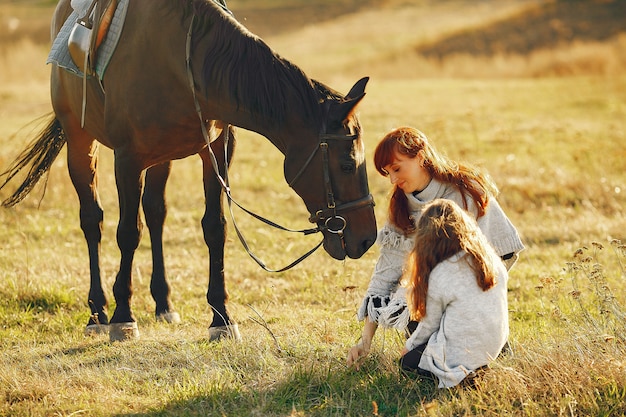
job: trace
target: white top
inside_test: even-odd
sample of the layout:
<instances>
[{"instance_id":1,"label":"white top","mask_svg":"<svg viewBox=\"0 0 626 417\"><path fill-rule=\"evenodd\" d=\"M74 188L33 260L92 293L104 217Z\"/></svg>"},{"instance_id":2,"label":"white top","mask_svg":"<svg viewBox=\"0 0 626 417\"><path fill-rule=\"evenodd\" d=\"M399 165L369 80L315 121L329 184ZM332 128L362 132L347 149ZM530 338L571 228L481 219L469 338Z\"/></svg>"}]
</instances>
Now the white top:
<instances>
[{"instance_id":1,"label":"white top","mask_svg":"<svg viewBox=\"0 0 626 417\"><path fill-rule=\"evenodd\" d=\"M439 388L456 386L472 371L486 365L498 356L509 335L507 292L508 272L497 256L493 255L497 270L497 284L485 292L476 283L476 276L469 263L470 260L465 252L460 252L437 265L430 274L426 306L426 315L420 321L416 329L406 342L406 349L411 350L428 342L418 366L434 374L439 379Z\"/></svg>"},{"instance_id":2,"label":"white top","mask_svg":"<svg viewBox=\"0 0 626 417\"><path fill-rule=\"evenodd\" d=\"M386 327L392 327L404 330L409 320L404 291L399 285L408 255L414 247L414 236L405 236L393 224L387 223L378 232L377 244L380 248L379 256L364 299L357 313L357 319L362 320L367 316L370 320ZM519 253L525 248L516 229L503 211L496 199L492 197L483 216L477 219L479 227L498 255L515 254L508 266L509 270ZM467 204L467 211L477 218L477 207L469 195L464 203L463 197L457 187L433 179L425 189L416 195L409 193L407 196L413 221L417 223L426 204L438 198L453 200L463 209Z\"/></svg>"}]
</instances>

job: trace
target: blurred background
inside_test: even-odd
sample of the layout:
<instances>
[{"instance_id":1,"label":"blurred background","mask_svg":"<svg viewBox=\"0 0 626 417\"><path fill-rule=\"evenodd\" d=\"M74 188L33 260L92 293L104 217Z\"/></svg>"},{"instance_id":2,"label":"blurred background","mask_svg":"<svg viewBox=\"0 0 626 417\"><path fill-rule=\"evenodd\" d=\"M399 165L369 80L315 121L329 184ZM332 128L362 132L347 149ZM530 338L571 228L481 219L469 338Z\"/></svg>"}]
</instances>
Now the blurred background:
<instances>
[{"instance_id":1,"label":"blurred background","mask_svg":"<svg viewBox=\"0 0 626 417\"><path fill-rule=\"evenodd\" d=\"M226 3L241 23L300 66L314 78L327 79L334 74L353 75L364 67L372 77L398 78L417 77L503 77L599 74L622 72L626 63L626 2L616 0L352 0L231 0ZM23 48L30 45L49 45L49 19L56 1L30 0L0 0L0 53L4 55L12 48Z\"/></svg>"}]
</instances>

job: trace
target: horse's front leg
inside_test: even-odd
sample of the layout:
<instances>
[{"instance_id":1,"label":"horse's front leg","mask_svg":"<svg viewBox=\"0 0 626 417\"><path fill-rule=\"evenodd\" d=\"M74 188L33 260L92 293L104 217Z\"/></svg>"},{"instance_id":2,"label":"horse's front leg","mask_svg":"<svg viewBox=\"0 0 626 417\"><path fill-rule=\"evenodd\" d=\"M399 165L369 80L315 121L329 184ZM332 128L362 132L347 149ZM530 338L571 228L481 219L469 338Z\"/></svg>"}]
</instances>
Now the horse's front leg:
<instances>
[{"instance_id":1,"label":"horse's front leg","mask_svg":"<svg viewBox=\"0 0 626 417\"><path fill-rule=\"evenodd\" d=\"M157 321L165 321L169 323L180 323L180 316L174 309L170 299L170 287L167 281L164 262L163 245L163 228L167 212L167 207L165 199L165 188L171 169L171 161L169 161L149 168L146 173L142 204L146 222L150 235L153 267L150 288L152 296L156 304L155 313Z\"/></svg>"},{"instance_id":2,"label":"horse's front leg","mask_svg":"<svg viewBox=\"0 0 626 417\"><path fill-rule=\"evenodd\" d=\"M134 255L140 240L143 225L139 216L139 208L143 185L143 171L131 155L115 150L115 175L118 192L120 215L117 232L117 241L121 254L120 267L113 288L113 292L116 303L116 307L110 323L110 341L134 339L139 337L137 324L131 309L132 285L132 267Z\"/></svg>"},{"instance_id":3,"label":"horse's front leg","mask_svg":"<svg viewBox=\"0 0 626 417\"><path fill-rule=\"evenodd\" d=\"M89 320L85 330L85 334L108 333L107 299L103 290L101 279L100 258L103 218L103 212L98 195L97 184L97 172L98 150L98 143L87 137L83 130L77 127L71 131L67 128L68 140L68 169L71 180L79 198L80 208L79 214L81 227L87 244L89 259L90 283L88 302L91 312Z\"/></svg>"},{"instance_id":4,"label":"horse's front leg","mask_svg":"<svg viewBox=\"0 0 626 417\"><path fill-rule=\"evenodd\" d=\"M240 340L240 336L237 324L230 318L226 305L228 298L228 293L226 289L224 273L224 248L226 237L226 222L223 210L223 190L217 178L207 148L200 153L203 163L203 170L204 188L206 203L202 224L205 241L209 250L210 263L209 280L207 299L209 305L213 313L213 319L209 329L210 340L216 340L226 337L230 337ZM224 131L217 140L211 144L222 175L225 161L224 153ZM228 162L230 162L234 148L234 137L232 131L229 146Z\"/></svg>"}]
</instances>

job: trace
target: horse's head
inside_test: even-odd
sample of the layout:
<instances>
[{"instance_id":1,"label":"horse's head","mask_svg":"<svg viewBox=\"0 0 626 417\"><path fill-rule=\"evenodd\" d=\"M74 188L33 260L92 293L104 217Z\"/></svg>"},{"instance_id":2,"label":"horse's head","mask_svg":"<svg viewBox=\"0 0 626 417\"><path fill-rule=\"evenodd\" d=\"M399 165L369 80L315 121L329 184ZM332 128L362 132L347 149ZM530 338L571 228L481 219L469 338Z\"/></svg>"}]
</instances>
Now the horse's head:
<instances>
[{"instance_id":1,"label":"horse's head","mask_svg":"<svg viewBox=\"0 0 626 417\"><path fill-rule=\"evenodd\" d=\"M324 236L324 248L333 257L340 260L346 257L359 258L368 250L375 241L377 230L373 207L374 202L369 190L366 169L364 145L361 136L361 128L354 110L365 94L365 87L369 78L364 78L357 82L348 94L343 98L333 97L320 100L322 111L322 121L316 143L311 147L292 150L285 162L285 176L291 186L304 201L311 216L310 221L317 224Z\"/></svg>"}]
</instances>

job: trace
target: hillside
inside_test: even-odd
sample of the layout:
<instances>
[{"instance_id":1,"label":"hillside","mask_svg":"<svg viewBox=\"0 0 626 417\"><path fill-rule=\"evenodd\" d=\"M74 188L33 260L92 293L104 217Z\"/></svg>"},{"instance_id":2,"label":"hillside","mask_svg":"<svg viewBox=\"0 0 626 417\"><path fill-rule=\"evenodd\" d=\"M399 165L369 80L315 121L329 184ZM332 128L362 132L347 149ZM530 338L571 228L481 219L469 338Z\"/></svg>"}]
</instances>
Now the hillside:
<instances>
[{"instance_id":1,"label":"hillside","mask_svg":"<svg viewBox=\"0 0 626 417\"><path fill-rule=\"evenodd\" d=\"M288 34L266 33L272 45L280 50L287 51L296 62L305 62L309 71L327 77L334 73L356 74L354 69L367 68L370 75L388 78L435 77L527 77L578 74L601 74L621 72L626 65L626 2L618 0L556 1L507 0L499 1L420 1L412 2L391 0L334 19L308 24ZM314 60L318 56L323 56L325 60Z\"/></svg>"},{"instance_id":2,"label":"hillside","mask_svg":"<svg viewBox=\"0 0 626 417\"><path fill-rule=\"evenodd\" d=\"M351 77L362 74L362 68L367 68L369 75L391 78L447 76L474 77L533 76L617 72L626 66L626 2L619 0L483 0L479 1L437 0L345 0L339 1L271 0L262 2L250 0L231 0L227 3L239 21L267 41L274 49L318 78L327 78L339 73ZM38 0L14 1L0 0L0 51L25 40L39 44L49 44L49 21L54 2Z\"/></svg>"},{"instance_id":3,"label":"hillside","mask_svg":"<svg viewBox=\"0 0 626 417\"><path fill-rule=\"evenodd\" d=\"M462 54L492 56L503 53L526 55L541 49L562 47L575 42L608 42L626 32L626 2L617 0L599 1L580 1L556 1L530 7L511 17L474 28L463 29L456 33L439 39L434 42L417 45L415 50L420 55L442 59L453 54Z\"/></svg>"}]
</instances>

